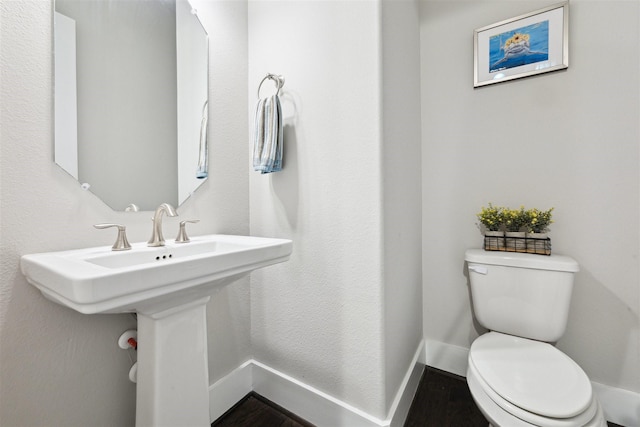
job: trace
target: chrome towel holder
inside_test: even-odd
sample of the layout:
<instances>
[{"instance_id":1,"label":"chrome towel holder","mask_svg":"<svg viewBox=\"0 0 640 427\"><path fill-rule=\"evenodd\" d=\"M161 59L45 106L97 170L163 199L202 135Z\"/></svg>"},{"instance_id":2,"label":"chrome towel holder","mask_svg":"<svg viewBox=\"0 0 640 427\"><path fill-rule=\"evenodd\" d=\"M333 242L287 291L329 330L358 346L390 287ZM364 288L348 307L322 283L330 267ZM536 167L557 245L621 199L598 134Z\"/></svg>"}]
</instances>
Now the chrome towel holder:
<instances>
[{"instance_id":1,"label":"chrome towel holder","mask_svg":"<svg viewBox=\"0 0 640 427\"><path fill-rule=\"evenodd\" d=\"M277 89L276 95L279 95L280 89L283 87L285 80L283 76L270 73L268 73L261 81L258 88L257 92L257 96L260 100L260 90L263 83L268 79L274 81Z\"/></svg>"}]
</instances>

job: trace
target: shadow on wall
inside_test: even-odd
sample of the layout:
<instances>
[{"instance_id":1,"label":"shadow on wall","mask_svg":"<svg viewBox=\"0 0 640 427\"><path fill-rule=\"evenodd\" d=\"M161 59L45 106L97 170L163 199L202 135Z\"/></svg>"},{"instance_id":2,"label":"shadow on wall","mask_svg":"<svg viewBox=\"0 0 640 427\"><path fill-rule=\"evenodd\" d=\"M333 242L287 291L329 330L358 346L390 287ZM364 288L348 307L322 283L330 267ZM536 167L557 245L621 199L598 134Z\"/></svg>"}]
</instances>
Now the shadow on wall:
<instances>
[{"instance_id":1,"label":"shadow on wall","mask_svg":"<svg viewBox=\"0 0 640 427\"><path fill-rule=\"evenodd\" d=\"M577 274L573 292L571 309L565 334L558 344L558 348L572 348L571 357L586 371L593 381L609 384L615 378L619 387L634 390L638 387L637 379L629 378L623 375L626 365L632 363L634 345L637 349L640 326L640 317L630 306L609 290L587 270L582 269ZM597 372L606 373L607 378L598 378L592 374ZM592 319L591 325L586 325L579 319ZM592 339L593 333L601 338L597 341ZM591 328L604 328L599 333Z\"/></svg>"},{"instance_id":2,"label":"shadow on wall","mask_svg":"<svg viewBox=\"0 0 640 427\"><path fill-rule=\"evenodd\" d=\"M473 343L474 340L480 336L488 332L488 329L483 326L478 322L473 304L469 274L468 266L468 262L466 260L463 264L463 274L466 279L466 284L468 296L468 303L471 311L473 328L469 330L469 343Z\"/></svg>"},{"instance_id":3,"label":"shadow on wall","mask_svg":"<svg viewBox=\"0 0 640 427\"><path fill-rule=\"evenodd\" d=\"M426 356L428 365L462 376L466 376L468 351L471 344L477 337L487 332L487 329L480 325L476 319L472 304L467 265L466 261L461 263L461 268L460 272L464 280L456 281L456 286L465 286L464 296L466 295L465 303L458 306L454 317L457 321L451 323L448 329L443 333L442 346L438 345L430 346L427 341ZM453 344L449 344L455 341L455 337L460 335L460 330L468 330L467 337L467 345Z\"/></svg>"},{"instance_id":4,"label":"shadow on wall","mask_svg":"<svg viewBox=\"0 0 640 427\"><path fill-rule=\"evenodd\" d=\"M283 117L283 168L281 172L272 174L271 187L273 192L281 202L287 219L289 228L293 231L297 230L299 195L299 180L298 141L296 127L299 115L298 103L294 94L290 91L283 90L281 98Z\"/></svg>"}]
</instances>

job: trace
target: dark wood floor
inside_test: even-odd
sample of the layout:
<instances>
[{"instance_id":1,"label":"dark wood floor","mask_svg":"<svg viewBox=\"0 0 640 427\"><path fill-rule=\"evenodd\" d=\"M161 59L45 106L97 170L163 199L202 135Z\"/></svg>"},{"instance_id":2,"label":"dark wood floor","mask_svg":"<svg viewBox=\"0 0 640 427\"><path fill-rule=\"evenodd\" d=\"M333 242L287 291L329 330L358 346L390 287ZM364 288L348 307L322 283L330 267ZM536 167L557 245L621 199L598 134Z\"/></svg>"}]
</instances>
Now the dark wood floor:
<instances>
[{"instance_id":1,"label":"dark wood floor","mask_svg":"<svg viewBox=\"0 0 640 427\"><path fill-rule=\"evenodd\" d=\"M211 427L315 427L314 425L304 420L256 393L251 392L233 407L218 419L212 423Z\"/></svg>"},{"instance_id":2,"label":"dark wood floor","mask_svg":"<svg viewBox=\"0 0 640 427\"><path fill-rule=\"evenodd\" d=\"M437 427L487 427L488 423L475 404L473 400L464 378L427 366L424 371L406 420L404 427L426 427L430 426Z\"/></svg>"},{"instance_id":3,"label":"dark wood floor","mask_svg":"<svg viewBox=\"0 0 640 427\"><path fill-rule=\"evenodd\" d=\"M488 423L478 409L471 396L464 378L430 367L426 367L417 390L406 421L404 427L487 427ZM252 392L212 424L212 427L314 427L313 425L272 402L257 394ZM608 423L608 427L623 427L612 423Z\"/></svg>"}]
</instances>

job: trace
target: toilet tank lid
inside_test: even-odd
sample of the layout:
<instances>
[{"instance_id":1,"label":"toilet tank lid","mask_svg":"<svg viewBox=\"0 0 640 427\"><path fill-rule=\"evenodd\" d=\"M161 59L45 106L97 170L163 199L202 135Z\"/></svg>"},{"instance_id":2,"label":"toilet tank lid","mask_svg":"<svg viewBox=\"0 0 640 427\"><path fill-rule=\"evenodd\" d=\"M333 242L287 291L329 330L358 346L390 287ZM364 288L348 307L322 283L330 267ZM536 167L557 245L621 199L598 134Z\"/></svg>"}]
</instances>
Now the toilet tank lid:
<instances>
[{"instance_id":1,"label":"toilet tank lid","mask_svg":"<svg viewBox=\"0 0 640 427\"><path fill-rule=\"evenodd\" d=\"M473 263L513 267L558 271L575 272L579 271L579 266L576 260L568 256L551 254L550 256L512 252L492 251L486 251L482 249L468 249L465 253L465 261Z\"/></svg>"}]
</instances>

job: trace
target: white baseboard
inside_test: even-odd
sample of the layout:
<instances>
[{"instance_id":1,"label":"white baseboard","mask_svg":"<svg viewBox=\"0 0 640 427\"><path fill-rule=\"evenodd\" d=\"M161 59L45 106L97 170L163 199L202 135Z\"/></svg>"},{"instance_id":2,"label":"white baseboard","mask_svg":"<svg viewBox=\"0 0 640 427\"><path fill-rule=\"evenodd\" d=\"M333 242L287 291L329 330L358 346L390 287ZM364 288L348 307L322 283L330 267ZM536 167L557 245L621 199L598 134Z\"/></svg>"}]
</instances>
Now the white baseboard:
<instances>
[{"instance_id":1,"label":"white baseboard","mask_svg":"<svg viewBox=\"0 0 640 427\"><path fill-rule=\"evenodd\" d=\"M592 382L593 389L602 407L607 420L616 424L629 427L636 426L640 426L640 394L594 382Z\"/></svg>"},{"instance_id":2,"label":"white baseboard","mask_svg":"<svg viewBox=\"0 0 640 427\"><path fill-rule=\"evenodd\" d=\"M420 382L424 369L424 364L419 363L418 359L422 353L423 342L421 342L418 352L412 363L413 369L409 370L397 394L398 404L396 405L392 405L390 412L390 427L403 427L407 418L412 403Z\"/></svg>"},{"instance_id":3,"label":"white baseboard","mask_svg":"<svg viewBox=\"0 0 640 427\"><path fill-rule=\"evenodd\" d=\"M425 352L424 359L425 365L429 366L461 376L466 377L469 348L461 347L436 341L428 340L425 343Z\"/></svg>"},{"instance_id":4,"label":"white baseboard","mask_svg":"<svg viewBox=\"0 0 640 427\"><path fill-rule=\"evenodd\" d=\"M606 420L624 426L640 426L640 394L626 390L597 383L592 381L592 387L603 409ZM427 340L424 345L425 350L423 358L425 364L457 375L466 377L468 350L470 349L436 341Z\"/></svg>"},{"instance_id":5,"label":"white baseboard","mask_svg":"<svg viewBox=\"0 0 640 427\"><path fill-rule=\"evenodd\" d=\"M209 387L209 396L210 420L211 422L217 419L225 413L245 396L253 390L252 368L253 361L249 360Z\"/></svg>"},{"instance_id":6,"label":"white baseboard","mask_svg":"<svg viewBox=\"0 0 640 427\"><path fill-rule=\"evenodd\" d=\"M259 394L274 402L319 427L326 426L379 427L389 425L385 422L328 394L316 389L289 376L266 366L254 360L253 368L254 384L254 390Z\"/></svg>"},{"instance_id":7,"label":"white baseboard","mask_svg":"<svg viewBox=\"0 0 640 427\"><path fill-rule=\"evenodd\" d=\"M319 427L394 427L403 425L419 383L423 367L418 361L423 353L424 342L421 342L409 367L390 409L387 419L380 419L330 395L314 388L296 379L254 360L249 360L226 376L210 386L210 417L212 421L218 418L252 390Z\"/></svg>"}]
</instances>

